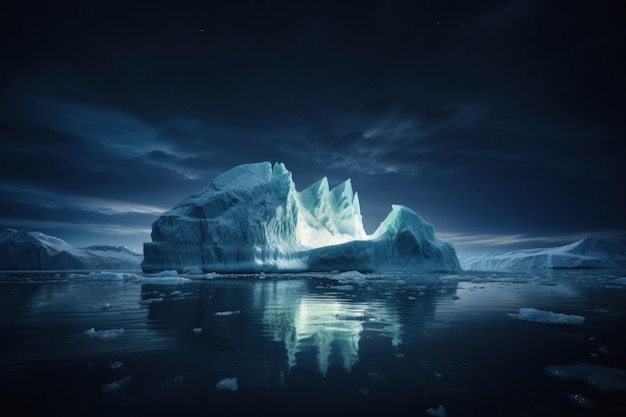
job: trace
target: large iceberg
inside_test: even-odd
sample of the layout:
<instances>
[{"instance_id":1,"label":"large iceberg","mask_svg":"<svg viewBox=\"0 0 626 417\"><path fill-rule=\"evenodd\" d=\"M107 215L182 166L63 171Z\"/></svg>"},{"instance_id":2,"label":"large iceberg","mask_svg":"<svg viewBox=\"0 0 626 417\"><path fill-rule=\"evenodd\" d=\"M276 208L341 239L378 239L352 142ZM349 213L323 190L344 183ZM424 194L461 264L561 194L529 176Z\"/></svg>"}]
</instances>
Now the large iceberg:
<instances>
[{"instance_id":1,"label":"large iceberg","mask_svg":"<svg viewBox=\"0 0 626 417\"><path fill-rule=\"evenodd\" d=\"M28 232L21 230L8 229L0 235L0 269L9 270L41 270L104 269L139 269L142 256L126 248L104 245L93 246L82 248L75 247L63 240L40 232Z\"/></svg>"},{"instance_id":2,"label":"large iceberg","mask_svg":"<svg viewBox=\"0 0 626 417\"><path fill-rule=\"evenodd\" d=\"M514 251L499 255L485 255L467 258L463 260L463 268L469 270L515 270L538 269L580 269L613 268L619 269L626 267L626 239L619 238L588 237L579 241L564 246L549 248L533 249Z\"/></svg>"},{"instance_id":3,"label":"large iceberg","mask_svg":"<svg viewBox=\"0 0 626 417\"><path fill-rule=\"evenodd\" d=\"M161 215L152 225L152 242L144 243L144 260L141 266L145 272L155 272L168 269L184 270L189 268L200 269L206 272L248 272L356 270L363 271L424 271L461 269L454 246L439 240L434 233L433 226L425 222L413 210L394 204L392 211L372 235L367 235L363 227L358 195L353 192L350 179L330 190L326 177L298 193L290 173L282 163L263 162L237 166L217 177L202 190L183 199L175 207Z\"/></svg>"}]
</instances>

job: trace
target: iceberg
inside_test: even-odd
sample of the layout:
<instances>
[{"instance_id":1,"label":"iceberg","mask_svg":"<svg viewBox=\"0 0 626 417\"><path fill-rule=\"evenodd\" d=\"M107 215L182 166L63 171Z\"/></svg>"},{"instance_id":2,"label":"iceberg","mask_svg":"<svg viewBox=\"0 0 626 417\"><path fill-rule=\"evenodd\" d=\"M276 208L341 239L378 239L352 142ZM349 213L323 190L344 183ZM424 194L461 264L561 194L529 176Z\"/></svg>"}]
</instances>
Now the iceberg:
<instances>
[{"instance_id":1,"label":"iceberg","mask_svg":"<svg viewBox=\"0 0 626 417\"><path fill-rule=\"evenodd\" d=\"M533 249L514 251L499 255L485 255L467 258L463 262L464 270L516 270L539 269L585 269L608 268L619 269L626 268L626 238L604 238L592 236L567 245L558 247Z\"/></svg>"},{"instance_id":2,"label":"iceberg","mask_svg":"<svg viewBox=\"0 0 626 417\"><path fill-rule=\"evenodd\" d=\"M372 235L367 235L363 227L358 194L354 192L349 179L330 190L326 177L301 191L297 191L291 174L282 163L262 162L237 166L215 178L202 190L183 199L170 210L162 214L152 225L152 241L144 244L143 272L153 273L165 270L192 270L223 273L236 272L299 272L358 271L362 272L458 270L460 265L453 245L439 240L434 233L434 228L413 211L401 205L393 205L391 212Z\"/></svg>"},{"instance_id":3,"label":"iceberg","mask_svg":"<svg viewBox=\"0 0 626 417\"><path fill-rule=\"evenodd\" d=\"M91 246L83 248L75 247L63 240L40 232L29 232L22 230L7 229L0 236L0 269L11 270L70 270L75 269L79 270L88 269L139 269L142 256L126 248L105 245Z\"/></svg>"}]
</instances>

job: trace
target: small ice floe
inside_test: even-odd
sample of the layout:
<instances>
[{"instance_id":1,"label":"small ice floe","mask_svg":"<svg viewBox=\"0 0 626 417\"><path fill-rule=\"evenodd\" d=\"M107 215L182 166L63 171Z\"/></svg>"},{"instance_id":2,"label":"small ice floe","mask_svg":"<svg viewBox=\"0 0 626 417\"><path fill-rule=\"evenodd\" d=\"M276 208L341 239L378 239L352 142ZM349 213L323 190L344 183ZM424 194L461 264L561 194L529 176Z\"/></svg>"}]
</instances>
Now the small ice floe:
<instances>
[{"instance_id":1,"label":"small ice floe","mask_svg":"<svg viewBox=\"0 0 626 417\"><path fill-rule=\"evenodd\" d=\"M587 383L601 391L615 390L618 391L626 391L626 371L621 369L586 363L578 363L578 364L555 366L546 366L545 371L546 375L563 380L579 380Z\"/></svg>"},{"instance_id":2,"label":"small ice floe","mask_svg":"<svg viewBox=\"0 0 626 417\"><path fill-rule=\"evenodd\" d=\"M443 375L441 375L443 374L435 371L433 371L433 375L438 379L441 379Z\"/></svg>"},{"instance_id":3,"label":"small ice floe","mask_svg":"<svg viewBox=\"0 0 626 417\"><path fill-rule=\"evenodd\" d=\"M197 328L193 328L193 330L192 330L194 334L198 334L202 333L203 329L199 327L195 327Z\"/></svg>"},{"instance_id":4,"label":"small ice floe","mask_svg":"<svg viewBox=\"0 0 626 417\"><path fill-rule=\"evenodd\" d=\"M124 364L120 361L115 361L110 364L111 369L118 369L122 367L123 365Z\"/></svg>"},{"instance_id":5,"label":"small ice floe","mask_svg":"<svg viewBox=\"0 0 626 417\"><path fill-rule=\"evenodd\" d=\"M511 313L507 313L510 317L527 321L551 324L570 325L579 325L586 321L584 317L576 315L571 315L536 309L534 308L520 308L518 314Z\"/></svg>"},{"instance_id":6,"label":"small ice floe","mask_svg":"<svg viewBox=\"0 0 626 417\"><path fill-rule=\"evenodd\" d=\"M446 417L446 412L444 407L442 406L444 405L439 405L439 407L435 409L434 408L430 408L426 410L426 413L433 416L442 417Z\"/></svg>"},{"instance_id":7,"label":"small ice floe","mask_svg":"<svg viewBox=\"0 0 626 417\"><path fill-rule=\"evenodd\" d=\"M609 346L604 345L599 347L598 346L598 351L604 355L608 356L609 354L610 356L610 351L608 347Z\"/></svg>"},{"instance_id":8,"label":"small ice floe","mask_svg":"<svg viewBox=\"0 0 626 417\"><path fill-rule=\"evenodd\" d=\"M104 302L106 303L103 303L98 307L103 310L107 310L111 308L111 305L112 304Z\"/></svg>"},{"instance_id":9,"label":"small ice floe","mask_svg":"<svg viewBox=\"0 0 626 417\"><path fill-rule=\"evenodd\" d=\"M151 276L141 277L139 280L140 282L154 284L182 284L186 283L191 282L191 279L176 275L177 276Z\"/></svg>"},{"instance_id":10,"label":"small ice floe","mask_svg":"<svg viewBox=\"0 0 626 417\"><path fill-rule=\"evenodd\" d=\"M90 328L83 333L92 338L97 338L103 340L108 340L116 338L124 334L124 329L122 328L117 329L101 330L95 330L95 328Z\"/></svg>"},{"instance_id":11,"label":"small ice floe","mask_svg":"<svg viewBox=\"0 0 626 417\"><path fill-rule=\"evenodd\" d=\"M580 394L570 393L568 396L572 403L576 405L587 409L590 410L594 408L594 404L592 402L581 395Z\"/></svg>"},{"instance_id":12,"label":"small ice floe","mask_svg":"<svg viewBox=\"0 0 626 417\"><path fill-rule=\"evenodd\" d=\"M366 282L366 278L365 275L357 271L345 271L347 272L340 273L332 277L332 278L337 280L341 283L347 284L348 283L352 283L361 284Z\"/></svg>"},{"instance_id":13,"label":"small ice floe","mask_svg":"<svg viewBox=\"0 0 626 417\"><path fill-rule=\"evenodd\" d=\"M124 279L124 275L126 274L114 272L90 272L87 276L88 279L92 280L123 281Z\"/></svg>"},{"instance_id":14,"label":"small ice floe","mask_svg":"<svg viewBox=\"0 0 626 417\"><path fill-rule=\"evenodd\" d=\"M127 377L112 382L104 385L102 386L101 391L104 393L109 393L117 391L127 384L131 381L131 376L125 376Z\"/></svg>"},{"instance_id":15,"label":"small ice floe","mask_svg":"<svg viewBox=\"0 0 626 417\"><path fill-rule=\"evenodd\" d=\"M145 305L162 302L164 300L163 297L155 297L157 298L153 298L142 300L141 299L140 304Z\"/></svg>"},{"instance_id":16,"label":"small ice floe","mask_svg":"<svg viewBox=\"0 0 626 417\"><path fill-rule=\"evenodd\" d=\"M238 310L236 311L222 311L214 313L215 316L228 316L238 314L240 314L240 311Z\"/></svg>"},{"instance_id":17,"label":"small ice floe","mask_svg":"<svg viewBox=\"0 0 626 417\"><path fill-rule=\"evenodd\" d=\"M234 377L230 378L225 378L219 381L216 385L216 390L219 391L237 391L238 389L238 384L237 377Z\"/></svg>"},{"instance_id":18,"label":"small ice floe","mask_svg":"<svg viewBox=\"0 0 626 417\"><path fill-rule=\"evenodd\" d=\"M180 297L182 294L182 292L177 290L176 291L172 291L169 295L172 297Z\"/></svg>"}]
</instances>

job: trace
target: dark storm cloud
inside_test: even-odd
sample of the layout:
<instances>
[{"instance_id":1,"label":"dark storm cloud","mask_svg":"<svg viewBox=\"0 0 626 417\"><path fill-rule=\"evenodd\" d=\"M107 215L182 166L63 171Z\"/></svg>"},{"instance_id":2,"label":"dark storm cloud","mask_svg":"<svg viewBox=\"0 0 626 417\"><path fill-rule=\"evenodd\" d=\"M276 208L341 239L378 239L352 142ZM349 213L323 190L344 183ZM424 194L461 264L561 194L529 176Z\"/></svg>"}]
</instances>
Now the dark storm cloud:
<instances>
[{"instance_id":1,"label":"dark storm cloud","mask_svg":"<svg viewBox=\"0 0 626 417\"><path fill-rule=\"evenodd\" d=\"M406 204L461 243L470 235L481 246L501 235L501 243L522 242L527 238L624 228L625 200L612 184L626 175L618 147L624 132L625 85L623 72L625 61L623 10L613 2L488 1L484 2L317 2L313 3L240 1L217 3L128 2L37 4L21 2L1 28L4 71L0 81L2 219L14 218L10 204L18 204L37 221L36 210L47 210L46 223L70 221L59 212L72 212L78 222L103 225L106 217L130 228L132 215L143 222L236 164L265 160L286 162L300 190L325 175L335 184L350 176L360 195L367 229L371 231L394 203Z\"/></svg>"}]
</instances>

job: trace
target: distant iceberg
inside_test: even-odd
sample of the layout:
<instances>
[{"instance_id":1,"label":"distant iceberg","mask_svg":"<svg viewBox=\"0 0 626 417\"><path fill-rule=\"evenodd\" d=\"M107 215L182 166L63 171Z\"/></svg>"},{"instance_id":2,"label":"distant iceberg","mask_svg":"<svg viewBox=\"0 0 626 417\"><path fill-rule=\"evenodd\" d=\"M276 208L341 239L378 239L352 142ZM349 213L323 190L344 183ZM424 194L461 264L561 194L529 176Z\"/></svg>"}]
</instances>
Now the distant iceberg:
<instances>
[{"instance_id":1,"label":"distant iceberg","mask_svg":"<svg viewBox=\"0 0 626 417\"><path fill-rule=\"evenodd\" d=\"M568 245L558 247L515 251L499 255L485 255L466 258L463 262L463 268L467 270L513 270L536 269L583 269L606 268L626 268L626 238L615 238L611 239L596 237L589 237Z\"/></svg>"},{"instance_id":2,"label":"distant iceberg","mask_svg":"<svg viewBox=\"0 0 626 417\"><path fill-rule=\"evenodd\" d=\"M126 248L104 245L76 248L63 240L40 232L28 232L21 230L8 229L0 235L0 269L9 270L49 270L94 269L139 269L142 256Z\"/></svg>"},{"instance_id":3,"label":"distant iceberg","mask_svg":"<svg viewBox=\"0 0 626 417\"><path fill-rule=\"evenodd\" d=\"M351 271L408 271L459 270L460 265L453 245L441 241L435 236L433 226L423 221L419 215L404 206L394 205L391 212L374 233L368 236L363 227L358 195L353 192L350 179L330 190L326 177L300 192L296 190L291 174L282 163L262 162L238 166L217 177L201 191L185 198L155 221L152 226L152 242L144 243L144 260L141 268L146 272L156 272L169 269L180 271L192 269L207 272L252 272Z\"/></svg>"}]
</instances>

